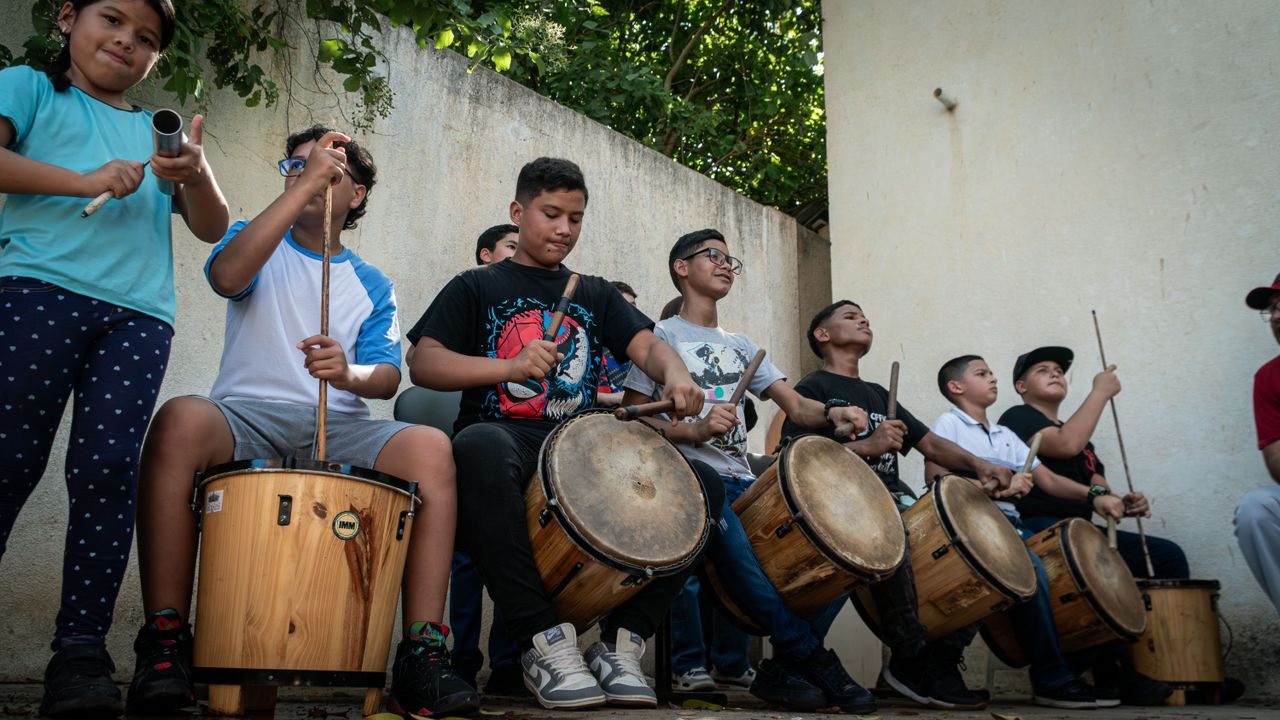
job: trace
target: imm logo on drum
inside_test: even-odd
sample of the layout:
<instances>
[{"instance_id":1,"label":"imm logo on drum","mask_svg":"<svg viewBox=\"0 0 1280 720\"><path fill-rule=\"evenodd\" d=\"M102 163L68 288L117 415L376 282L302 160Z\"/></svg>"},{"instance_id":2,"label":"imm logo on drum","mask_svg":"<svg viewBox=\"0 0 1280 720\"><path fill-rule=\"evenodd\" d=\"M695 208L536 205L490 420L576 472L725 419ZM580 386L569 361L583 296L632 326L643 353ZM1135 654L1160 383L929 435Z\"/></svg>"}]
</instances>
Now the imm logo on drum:
<instances>
[{"instance_id":1,"label":"imm logo on drum","mask_svg":"<svg viewBox=\"0 0 1280 720\"><path fill-rule=\"evenodd\" d=\"M337 514L334 518L332 525L332 529L335 536L344 541L348 541L354 538L359 534L361 527L361 522L359 517L355 512L347 510Z\"/></svg>"}]
</instances>

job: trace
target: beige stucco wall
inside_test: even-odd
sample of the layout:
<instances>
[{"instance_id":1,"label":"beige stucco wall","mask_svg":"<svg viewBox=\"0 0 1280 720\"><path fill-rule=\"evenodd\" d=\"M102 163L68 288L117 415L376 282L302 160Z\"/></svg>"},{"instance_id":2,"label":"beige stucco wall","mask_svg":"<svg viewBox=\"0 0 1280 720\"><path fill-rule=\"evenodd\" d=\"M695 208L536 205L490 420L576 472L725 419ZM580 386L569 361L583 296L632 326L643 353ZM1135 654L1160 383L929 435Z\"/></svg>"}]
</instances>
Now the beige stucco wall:
<instances>
[{"instance_id":1,"label":"beige stucco wall","mask_svg":"<svg viewBox=\"0 0 1280 720\"><path fill-rule=\"evenodd\" d=\"M984 353L999 376L1002 394L993 414L1017 403L1009 376L1016 355L1039 345L1064 344L1077 352L1067 410L1075 410L1101 366L1089 310L1100 314L1108 361L1118 364L1124 390L1116 401L1135 484L1155 499L1147 531L1174 539L1186 549L1194 576L1222 581L1222 612L1236 634L1226 670L1248 683L1250 695L1280 694L1280 621L1248 572L1233 535L1232 510L1245 491L1269 483L1255 445L1251 411L1251 373L1278 350L1265 325L1242 304L1246 289L1269 282L1277 271L1280 136L1275 130L1280 111L1280 17L1273 2L1124 2L827 0L824 5L834 295L862 302L878 338L864 365L867 376L884 382L891 360L902 361L901 402L928 424L947 408L933 380L940 363L961 353ZM1094 438L1113 485L1124 485L1115 429L1106 415ZM960 101L949 114L931 94L939 86ZM904 466L909 480L920 483L922 466L916 458Z\"/></svg>"},{"instance_id":2,"label":"beige stucco wall","mask_svg":"<svg viewBox=\"0 0 1280 720\"><path fill-rule=\"evenodd\" d=\"M681 233L708 226L720 227L747 267L720 315L723 326L746 332L769 350L772 361L794 376L800 369L800 349L793 337L798 308L798 243L821 243L784 214L756 204L650 150L484 69L467 73L465 60L454 54L419 50L405 33L392 33L386 40L397 104L394 114L364 137L381 171L365 220L342 240L396 281L402 327L411 327L441 286L455 273L472 265L475 235L490 225L505 222L518 168L539 155L567 156L582 165L592 196L579 245L569 263L576 270L627 281L638 290L640 306L653 316L675 292L664 265L670 245ZM61 544L66 512L61 463L66 433L64 426L45 477L19 519L0 569L0 681L33 680L43 673L59 595ZM273 109L248 109L230 93L215 94L207 120L206 150L237 219L262 210L283 187L275 167L286 133L318 121L343 125L334 97L307 91L316 84L301 66L295 102ZM163 398L209 390L220 358L224 305L206 286L200 271L208 251L179 226L174 235L179 311L171 368L164 385ZM132 672L132 640L141 620L136 567L130 567L108 643L126 679ZM25 18L30 4L24 0L2 0L0 17ZM14 47L28 28L5 24L0 40ZM374 402L373 410L379 417L390 417L391 402ZM172 102L156 95L157 106Z\"/></svg>"}]
</instances>

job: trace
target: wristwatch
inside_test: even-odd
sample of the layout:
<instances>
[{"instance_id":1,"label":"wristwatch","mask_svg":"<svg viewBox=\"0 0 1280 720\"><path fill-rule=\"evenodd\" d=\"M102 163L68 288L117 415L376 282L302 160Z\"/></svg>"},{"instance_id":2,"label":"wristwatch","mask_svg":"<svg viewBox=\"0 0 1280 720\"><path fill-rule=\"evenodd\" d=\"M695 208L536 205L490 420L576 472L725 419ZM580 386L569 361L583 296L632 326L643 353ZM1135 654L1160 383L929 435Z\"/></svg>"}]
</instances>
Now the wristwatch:
<instances>
[{"instance_id":1,"label":"wristwatch","mask_svg":"<svg viewBox=\"0 0 1280 720\"><path fill-rule=\"evenodd\" d=\"M835 423L831 420L830 413L831 409L838 407L846 407L851 406L849 402L845 400L836 398L828 399L824 404L824 408L823 412L824 418L829 425L834 427Z\"/></svg>"},{"instance_id":2,"label":"wristwatch","mask_svg":"<svg viewBox=\"0 0 1280 720\"><path fill-rule=\"evenodd\" d=\"M1108 487L1100 485L1092 485L1088 491L1088 498L1091 503L1096 498L1100 496L1110 495L1112 491Z\"/></svg>"}]
</instances>

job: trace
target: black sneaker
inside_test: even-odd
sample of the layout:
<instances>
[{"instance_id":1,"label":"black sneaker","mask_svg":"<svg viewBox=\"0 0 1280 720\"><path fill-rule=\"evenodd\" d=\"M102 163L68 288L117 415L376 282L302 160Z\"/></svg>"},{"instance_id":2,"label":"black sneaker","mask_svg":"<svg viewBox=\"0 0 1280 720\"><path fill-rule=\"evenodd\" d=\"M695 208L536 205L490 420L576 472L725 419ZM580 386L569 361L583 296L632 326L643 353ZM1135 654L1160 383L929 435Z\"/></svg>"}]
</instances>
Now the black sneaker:
<instances>
[{"instance_id":1,"label":"black sneaker","mask_svg":"<svg viewBox=\"0 0 1280 720\"><path fill-rule=\"evenodd\" d=\"M124 710L121 694L111 675L116 668L104 645L70 645L54 653L45 671L43 696L40 711L40 715L56 718L91 718L118 717Z\"/></svg>"},{"instance_id":2,"label":"black sneaker","mask_svg":"<svg viewBox=\"0 0 1280 720\"><path fill-rule=\"evenodd\" d=\"M1049 707L1064 709L1094 709L1098 708L1096 696L1092 687L1087 683L1077 678L1057 687L1048 689L1042 688L1034 689L1032 700L1034 704Z\"/></svg>"},{"instance_id":3,"label":"black sneaker","mask_svg":"<svg viewBox=\"0 0 1280 720\"><path fill-rule=\"evenodd\" d=\"M484 687L484 694L511 697L524 697L529 696L529 691L524 685L522 668L518 665L505 665L495 668L491 668L491 673Z\"/></svg>"},{"instance_id":4,"label":"black sneaker","mask_svg":"<svg viewBox=\"0 0 1280 720\"><path fill-rule=\"evenodd\" d=\"M799 670L778 659L763 659L760 664L755 677L749 689L750 694L772 704L778 705L791 710L810 712L826 707L828 703L822 690L806 679Z\"/></svg>"},{"instance_id":5,"label":"black sneaker","mask_svg":"<svg viewBox=\"0 0 1280 720\"><path fill-rule=\"evenodd\" d=\"M920 657L900 660L896 657L892 657L889 663L883 670L882 677L886 685L898 694L907 698L923 706L929 706L931 702L929 693L926 687L925 664Z\"/></svg>"},{"instance_id":6,"label":"black sneaker","mask_svg":"<svg viewBox=\"0 0 1280 720\"><path fill-rule=\"evenodd\" d=\"M171 615L156 615L142 627L134 644L136 658L135 671L127 697L127 706L129 714L164 714L196 705L192 676L192 654L193 640L189 625L185 624L176 614Z\"/></svg>"},{"instance_id":7,"label":"black sneaker","mask_svg":"<svg viewBox=\"0 0 1280 720\"><path fill-rule=\"evenodd\" d=\"M830 649L823 649L803 661L799 666L806 678L821 690L826 699L828 706L838 706L842 711L856 714L863 714L875 711L877 707L874 696L868 691L856 683L847 673L835 652Z\"/></svg>"},{"instance_id":8,"label":"black sneaker","mask_svg":"<svg viewBox=\"0 0 1280 720\"><path fill-rule=\"evenodd\" d=\"M475 714L479 709L479 698L474 688L457 675L450 661L448 650L442 645L444 630L439 639L440 644L434 644L416 636L401 641L397 647L388 707L391 712L402 714L409 713L422 716Z\"/></svg>"},{"instance_id":9,"label":"black sneaker","mask_svg":"<svg viewBox=\"0 0 1280 720\"><path fill-rule=\"evenodd\" d=\"M931 706L936 708L964 710L979 710L987 707L990 697L989 692L985 690L974 691L969 689L966 685L959 667L953 664L931 664L925 683Z\"/></svg>"},{"instance_id":10,"label":"black sneaker","mask_svg":"<svg viewBox=\"0 0 1280 720\"><path fill-rule=\"evenodd\" d=\"M464 654L456 653L451 653L451 663L455 673L465 682L473 688L477 687L477 676L483 665L483 656L478 653L470 652Z\"/></svg>"},{"instance_id":11,"label":"black sneaker","mask_svg":"<svg viewBox=\"0 0 1280 720\"><path fill-rule=\"evenodd\" d=\"M1124 705L1143 706L1161 706L1174 690L1170 685L1145 675L1135 670L1130 670L1123 679L1118 690L1118 698Z\"/></svg>"}]
</instances>

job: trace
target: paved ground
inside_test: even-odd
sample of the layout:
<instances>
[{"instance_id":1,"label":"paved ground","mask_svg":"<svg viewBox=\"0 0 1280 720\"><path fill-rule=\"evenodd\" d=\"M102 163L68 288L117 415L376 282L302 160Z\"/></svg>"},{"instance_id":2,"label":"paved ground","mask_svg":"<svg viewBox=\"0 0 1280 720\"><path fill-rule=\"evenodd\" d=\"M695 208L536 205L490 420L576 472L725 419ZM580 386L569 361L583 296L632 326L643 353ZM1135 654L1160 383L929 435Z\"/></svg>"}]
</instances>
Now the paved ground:
<instances>
[{"instance_id":1,"label":"paved ground","mask_svg":"<svg viewBox=\"0 0 1280 720\"><path fill-rule=\"evenodd\" d=\"M1222 720L1280 720L1280 703L1148 708L1118 708L1090 711L1064 711L1034 707L1023 698L999 698L988 710L965 712L934 712L891 701L884 701L879 711L870 717L886 720L893 718L975 720L1045 720L1071 718L1087 718L1091 720L1154 720L1166 718ZM501 698L486 699L480 720L825 720L828 715L792 713L767 707L744 693L729 693L729 707L721 709L680 707L672 705L653 710L546 711L533 702ZM282 688L275 717L293 720L358 720L360 700L357 696L334 697L332 691L319 692ZM41 691L38 685L0 685L0 718L36 718ZM191 718L200 716L194 712L176 718ZM395 716L385 715L377 720L388 720Z\"/></svg>"}]
</instances>

